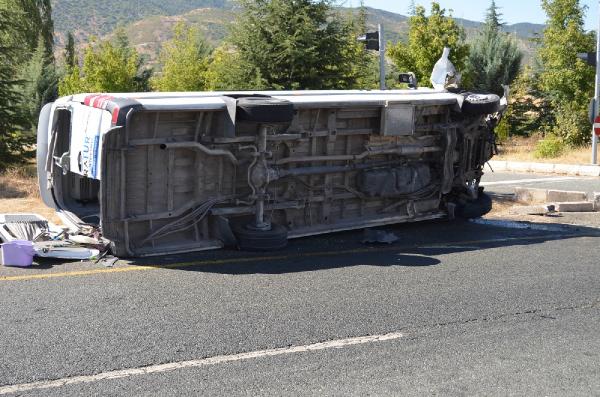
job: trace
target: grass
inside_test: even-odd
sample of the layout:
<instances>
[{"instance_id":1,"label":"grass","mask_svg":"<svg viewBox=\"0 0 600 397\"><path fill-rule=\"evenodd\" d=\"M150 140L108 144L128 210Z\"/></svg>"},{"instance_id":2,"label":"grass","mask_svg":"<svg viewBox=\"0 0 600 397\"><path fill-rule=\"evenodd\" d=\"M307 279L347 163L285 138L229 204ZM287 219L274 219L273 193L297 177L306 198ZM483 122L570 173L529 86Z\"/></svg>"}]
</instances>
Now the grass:
<instances>
[{"instance_id":1,"label":"grass","mask_svg":"<svg viewBox=\"0 0 600 397\"><path fill-rule=\"evenodd\" d=\"M60 218L57 217L53 209L48 208L42 201L40 196L35 166L34 164L29 164L24 166L16 168L12 168L0 173L0 213L35 213L40 215L57 224L61 224Z\"/></svg>"},{"instance_id":2,"label":"grass","mask_svg":"<svg viewBox=\"0 0 600 397\"><path fill-rule=\"evenodd\" d=\"M512 138L499 146L500 155L494 157L494 160L532 162L556 163L571 164L591 164L591 146L575 148L564 147L556 157L536 157L536 150L541 137L531 137L529 138Z\"/></svg>"}]
</instances>

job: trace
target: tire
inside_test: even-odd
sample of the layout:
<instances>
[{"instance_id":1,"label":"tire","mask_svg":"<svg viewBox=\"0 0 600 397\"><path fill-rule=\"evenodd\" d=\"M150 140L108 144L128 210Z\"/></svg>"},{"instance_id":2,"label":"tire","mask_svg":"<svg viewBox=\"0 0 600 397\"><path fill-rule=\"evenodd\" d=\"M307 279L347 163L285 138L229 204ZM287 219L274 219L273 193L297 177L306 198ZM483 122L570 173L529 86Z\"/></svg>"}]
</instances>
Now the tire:
<instances>
[{"instance_id":1,"label":"tire","mask_svg":"<svg viewBox=\"0 0 600 397\"><path fill-rule=\"evenodd\" d=\"M499 111L500 101L500 97L495 94L472 93L468 92L462 94L465 97L462 108L462 113L468 115L486 115L495 113Z\"/></svg>"},{"instance_id":2,"label":"tire","mask_svg":"<svg viewBox=\"0 0 600 397\"><path fill-rule=\"evenodd\" d=\"M266 124L273 123L289 123L293 120L295 111L293 104L288 101L274 98L264 97L242 97L237 100L237 119L240 121L246 121Z\"/></svg>"},{"instance_id":3,"label":"tire","mask_svg":"<svg viewBox=\"0 0 600 397\"><path fill-rule=\"evenodd\" d=\"M234 226L233 230L238 242L238 248L243 251L271 251L280 250L286 247L288 243L288 232L286 228L280 225L273 224L270 230L255 230L248 227L248 225L240 225Z\"/></svg>"},{"instance_id":4,"label":"tire","mask_svg":"<svg viewBox=\"0 0 600 397\"><path fill-rule=\"evenodd\" d=\"M463 204L458 205L456 209L456 216L460 218L467 219L474 219L479 218L489 213L492 209L492 200L490 196L483 192L481 192L476 200L469 201Z\"/></svg>"}]
</instances>

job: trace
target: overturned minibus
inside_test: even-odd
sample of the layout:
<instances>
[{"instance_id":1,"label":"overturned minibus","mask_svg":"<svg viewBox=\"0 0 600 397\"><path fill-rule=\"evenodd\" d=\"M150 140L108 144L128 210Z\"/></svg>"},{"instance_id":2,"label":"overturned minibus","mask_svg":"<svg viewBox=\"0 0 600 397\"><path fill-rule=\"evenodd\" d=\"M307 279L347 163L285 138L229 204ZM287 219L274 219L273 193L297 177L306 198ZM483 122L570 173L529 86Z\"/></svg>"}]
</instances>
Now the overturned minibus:
<instances>
[{"instance_id":1,"label":"overturned minibus","mask_svg":"<svg viewBox=\"0 0 600 397\"><path fill-rule=\"evenodd\" d=\"M114 255L131 257L195 251L234 246L249 250L272 250L284 247L288 239L332 232L448 217L478 217L489 211L492 203L479 187L484 164L493 156L495 148L494 130L506 105L496 96L421 88L383 91L327 91L83 94L61 98L42 109L38 131L38 174L43 201L55 209L69 227L95 226L110 243Z\"/></svg>"}]
</instances>

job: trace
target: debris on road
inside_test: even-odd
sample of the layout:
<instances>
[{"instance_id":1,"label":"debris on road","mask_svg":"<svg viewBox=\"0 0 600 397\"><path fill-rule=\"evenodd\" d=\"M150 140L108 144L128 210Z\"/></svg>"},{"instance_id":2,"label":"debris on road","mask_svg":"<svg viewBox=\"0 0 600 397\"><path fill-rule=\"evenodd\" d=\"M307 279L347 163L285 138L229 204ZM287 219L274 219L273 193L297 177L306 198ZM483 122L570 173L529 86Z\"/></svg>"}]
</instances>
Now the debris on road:
<instances>
[{"instance_id":1,"label":"debris on road","mask_svg":"<svg viewBox=\"0 0 600 397\"><path fill-rule=\"evenodd\" d=\"M35 252L32 242L23 240L14 240L1 245L0 254L0 264L5 266L20 267L30 267L33 263L33 259Z\"/></svg>"},{"instance_id":2,"label":"debris on road","mask_svg":"<svg viewBox=\"0 0 600 397\"><path fill-rule=\"evenodd\" d=\"M109 245L107 241L102 238L98 229L93 227L82 228L79 235L71 235L65 230L51 223L44 218L36 214L0 214L0 238L5 242L2 246L2 264L9 266L17 266L24 267L31 266L33 262L33 257L73 260L91 260L102 257L107 253Z\"/></svg>"},{"instance_id":3,"label":"debris on road","mask_svg":"<svg viewBox=\"0 0 600 397\"><path fill-rule=\"evenodd\" d=\"M36 214L0 214L0 237L3 241L8 242L17 240L24 241L33 241L44 232L49 230L49 221Z\"/></svg>"},{"instance_id":4,"label":"debris on road","mask_svg":"<svg viewBox=\"0 0 600 397\"><path fill-rule=\"evenodd\" d=\"M365 244L371 244L375 243L386 244L391 244L396 242L400 239L393 233L386 232L382 230L366 229L364 231L364 237L362 241Z\"/></svg>"},{"instance_id":5,"label":"debris on road","mask_svg":"<svg viewBox=\"0 0 600 397\"><path fill-rule=\"evenodd\" d=\"M515 206L510 209L509 212L512 215L547 215L555 212L555 205L535 205L533 206Z\"/></svg>"}]
</instances>

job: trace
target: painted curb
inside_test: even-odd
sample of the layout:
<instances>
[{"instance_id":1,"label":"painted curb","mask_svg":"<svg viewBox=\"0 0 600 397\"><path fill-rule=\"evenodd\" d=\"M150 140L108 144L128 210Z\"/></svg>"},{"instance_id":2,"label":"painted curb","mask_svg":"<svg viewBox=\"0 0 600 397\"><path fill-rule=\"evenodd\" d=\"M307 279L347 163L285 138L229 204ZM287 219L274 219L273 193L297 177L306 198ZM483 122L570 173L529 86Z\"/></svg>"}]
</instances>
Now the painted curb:
<instances>
[{"instance_id":1,"label":"painted curb","mask_svg":"<svg viewBox=\"0 0 600 397\"><path fill-rule=\"evenodd\" d=\"M490 171L505 171L527 173L535 173L556 174L582 176L591 176L596 177L600 176L600 165L582 165L560 164L544 163L522 162L491 160L486 165L486 169Z\"/></svg>"}]
</instances>

